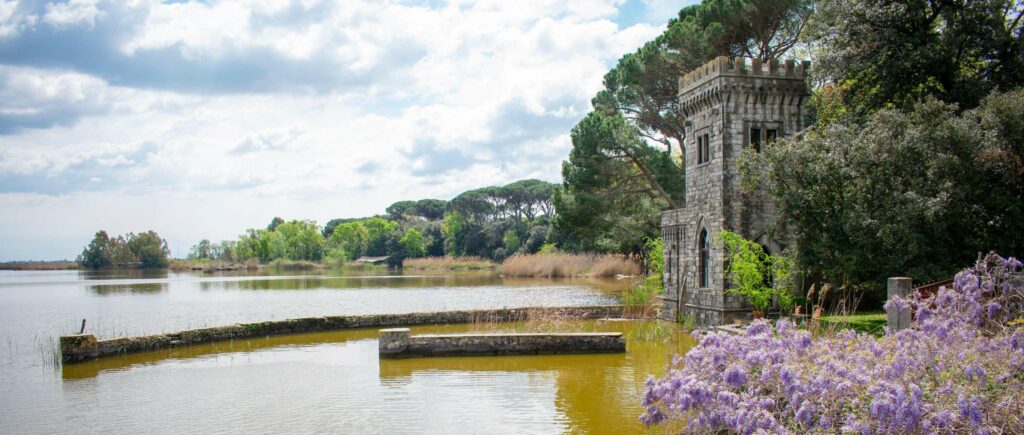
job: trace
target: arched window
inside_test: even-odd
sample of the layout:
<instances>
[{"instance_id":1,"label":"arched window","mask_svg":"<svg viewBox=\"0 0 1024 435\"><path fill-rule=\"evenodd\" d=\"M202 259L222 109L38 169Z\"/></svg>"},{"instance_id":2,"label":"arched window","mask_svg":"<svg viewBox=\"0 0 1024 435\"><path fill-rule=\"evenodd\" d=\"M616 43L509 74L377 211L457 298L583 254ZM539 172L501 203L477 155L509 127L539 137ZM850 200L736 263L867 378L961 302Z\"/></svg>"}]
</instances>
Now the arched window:
<instances>
[{"instance_id":1,"label":"arched window","mask_svg":"<svg viewBox=\"0 0 1024 435\"><path fill-rule=\"evenodd\" d=\"M699 238L699 279L701 288L705 288L709 286L710 280L710 242L708 233L706 229L702 229Z\"/></svg>"}]
</instances>

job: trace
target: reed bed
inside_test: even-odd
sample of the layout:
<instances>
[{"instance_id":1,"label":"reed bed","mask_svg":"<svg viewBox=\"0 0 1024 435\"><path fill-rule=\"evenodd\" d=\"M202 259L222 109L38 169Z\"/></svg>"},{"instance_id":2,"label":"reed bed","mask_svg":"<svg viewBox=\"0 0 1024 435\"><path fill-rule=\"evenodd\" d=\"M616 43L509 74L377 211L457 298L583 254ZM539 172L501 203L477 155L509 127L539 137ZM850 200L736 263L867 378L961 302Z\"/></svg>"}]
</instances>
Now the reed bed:
<instances>
[{"instance_id":1,"label":"reed bed","mask_svg":"<svg viewBox=\"0 0 1024 435\"><path fill-rule=\"evenodd\" d=\"M471 322L474 330L485 332L501 332L509 329L508 323L517 324L513 329L519 332L544 333L565 332L575 332L583 330L584 320L565 311L551 308L529 308L522 311L520 315L510 319L497 319L484 315L478 315L473 317Z\"/></svg>"},{"instance_id":2,"label":"reed bed","mask_svg":"<svg viewBox=\"0 0 1024 435\"><path fill-rule=\"evenodd\" d=\"M34 271L57 270L72 270L80 268L77 262L69 261L14 261L12 262L0 262L0 270L21 270Z\"/></svg>"},{"instance_id":3,"label":"reed bed","mask_svg":"<svg viewBox=\"0 0 1024 435\"><path fill-rule=\"evenodd\" d=\"M641 273L641 267L635 260L627 256L608 254L603 255L589 254L546 253L544 254L518 255L506 259L501 266L501 273L506 276L515 277L544 277L548 278L567 277L601 277L636 276Z\"/></svg>"},{"instance_id":4,"label":"reed bed","mask_svg":"<svg viewBox=\"0 0 1024 435\"><path fill-rule=\"evenodd\" d=\"M251 259L244 262L235 262L219 260L199 260L177 259L173 259L169 261L167 268L173 271L200 271L207 272L249 270L249 271L258 270L261 266L258 261Z\"/></svg>"},{"instance_id":5,"label":"reed bed","mask_svg":"<svg viewBox=\"0 0 1024 435\"><path fill-rule=\"evenodd\" d=\"M488 260L476 256L454 257L446 257L436 257L410 258L403 260L402 266L404 268L424 270L471 270L492 269L496 268L496 264Z\"/></svg>"}]
</instances>

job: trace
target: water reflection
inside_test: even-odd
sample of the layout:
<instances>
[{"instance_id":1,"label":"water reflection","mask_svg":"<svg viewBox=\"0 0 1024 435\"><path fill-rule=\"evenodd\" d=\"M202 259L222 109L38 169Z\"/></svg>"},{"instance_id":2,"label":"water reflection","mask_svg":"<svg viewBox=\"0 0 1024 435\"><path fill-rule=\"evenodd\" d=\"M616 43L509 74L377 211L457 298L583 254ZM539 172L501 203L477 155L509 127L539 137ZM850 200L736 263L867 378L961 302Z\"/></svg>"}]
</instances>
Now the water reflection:
<instances>
[{"instance_id":1,"label":"water reflection","mask_svg":"<svg viewBox=\"0 0 1024 435\"><path fill-rule=\"evenodd\" d=\"M342 430L397 431L419 430L445 432L474 427L479 431L617 433L634 433L642 429L637 419L642 386L647 374L661 375L673 354L686 352L695 341L674 326L652 322L612 322L584 321L573 324L575 330L624 332L629 340L626 354L452 357L379 360L377 356L377 329L355 330L285 336L217 343L110 358L62 367L63 389L69 400L103 394L102 385L124 385L128 388L161 388L167 396L178 397L190 391L189 380L196 376L215 384L223 399L236 404L247 391L281 391L280 395L308 398L321 397L345 415L314 413L303 407L290 410L306 416L295 429L342 424ZM412 327L414 334L522 331L528 324L512 323L495 325L439 325ZM236 429L264 427L275 424L262 418L240 422ZM202 404L180 403L184 413L197 413ZM147 407L143 404L127 402L125 413ZM387 421L376 420L380 415L392 415ZM663 332L650 334L652 328Z\"/></svg>"},{"instance_id":2,"label":"water reflection","mask_svg":"<svg viewBox=\"0 0 1024 435\"><path fill-rule=\"evenodd\" d=\"M273 271L205 273L130 270L106 271L0 272L0 427L26 433L82 432L148 432L157 426L168 432L190 432L201 426L211 432L343 432L348 433L459 432L459 427L476 432L566 432L584 417L576 409L597 409L565 396L588 378L626 379L624 373L646 373L640 360L631 360L643 346L631 344L626 359L586 365L577 357L561 363L557 359L477 360L470 366L445 366L436 361L412 361L381 367L376 354L376 329L233 341L112 358L62 367L53 363L55 337L79 331L82 319L88 319L87 330L102 338L146 335L187 329L302 317L542 306L601 305L618 303L618 292L632 284L628 281L575 279L569 280L507 279L494 272L387 272L384 276L366 272L310 271L275 275ZM495 330L467 325L414 328L414 332L463 332L473 328ZM661 367L667 358L664 354L651 354L652 366ZM607 385L631 391L637 387L608 380ZM572 374L573 367L582 367L591 374ZM633 425L636 415L623 420Z\"/></svg>"},{"instance_id":3,"label":"water reflection","mask_svg":"<svg viewBox=\"0 0 1024 435\"><path fill-rule=\"evenodd\" d=\"M84 280L103 280L126 279L167 279L170 273L168 269L112 269L110 270L77 270L79 279Z\"/></svg>"},{"instance_id":4,"label":"water reflection","mask_svg":"<svg viewBox=\"0 0 1024 435\"><path fill-rule=\"evenodd\" d=\"M149 294L165 292L168 290L168 284L164 283L149 283L142 282L130 284L111 284L85 285L86 289L96 294L104 296L108 295L129 294Z\"/></svg>"}]
</instances>

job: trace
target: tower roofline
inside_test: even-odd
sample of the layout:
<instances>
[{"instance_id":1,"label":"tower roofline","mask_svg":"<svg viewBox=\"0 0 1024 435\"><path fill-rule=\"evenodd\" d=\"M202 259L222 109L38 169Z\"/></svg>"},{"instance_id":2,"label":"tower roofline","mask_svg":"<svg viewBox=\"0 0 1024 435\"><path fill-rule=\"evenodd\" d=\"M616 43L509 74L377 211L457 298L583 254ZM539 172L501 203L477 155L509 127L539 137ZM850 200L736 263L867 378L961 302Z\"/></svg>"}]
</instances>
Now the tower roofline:
<instances>
[{"instance_id":1,"label":"tower roofline","mask_svg":"<svg viewBox=\"0 0 1024 435\"><path fill-rule=\"evenodd\" d=\"M679 80L679 96L706 82L721 76L762 78L805 79L810 66L810 60L797 61L792 59L781 61L777 59L771 59L766 62L756 59L737 57L720 56L682 76Z\"/></svg>"}]
</instances>

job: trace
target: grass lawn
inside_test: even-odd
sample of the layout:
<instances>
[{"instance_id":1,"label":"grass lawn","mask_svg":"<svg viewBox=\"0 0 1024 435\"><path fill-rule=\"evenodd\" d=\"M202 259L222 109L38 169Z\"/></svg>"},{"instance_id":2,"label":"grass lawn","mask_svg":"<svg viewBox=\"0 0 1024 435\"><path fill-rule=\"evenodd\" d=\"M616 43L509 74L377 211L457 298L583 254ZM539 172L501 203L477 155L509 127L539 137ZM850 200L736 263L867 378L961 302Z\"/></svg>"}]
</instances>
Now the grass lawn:
<instances>
[{"instance_id":1,"label":"grass lawn","mask_svg":"<svg viewBox=\"0 0 1024 435\"><path fill-rule=\"evenodd\" d=\"M841 329L852 329L859 332L866 332L876 335L880 335L884 334L886 323L886 314L883 310L878 312L872 312L858 313L846 316L824 316L821 318L822 326L834 326Z\"/></svg>"}]
</instances>

